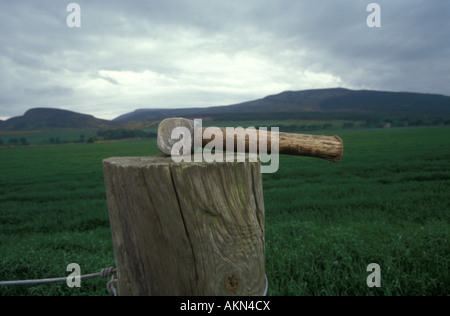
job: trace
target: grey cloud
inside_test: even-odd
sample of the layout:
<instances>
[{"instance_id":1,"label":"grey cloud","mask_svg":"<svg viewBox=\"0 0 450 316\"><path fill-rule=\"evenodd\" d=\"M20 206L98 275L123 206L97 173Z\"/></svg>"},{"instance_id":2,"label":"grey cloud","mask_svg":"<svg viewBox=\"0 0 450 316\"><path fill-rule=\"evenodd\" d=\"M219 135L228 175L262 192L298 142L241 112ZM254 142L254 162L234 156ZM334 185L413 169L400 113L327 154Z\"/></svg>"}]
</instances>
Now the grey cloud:
<instances>
[{"instance_id":1,"label":"grey cloud","mask_svg":"<svg viewBox=\"0 0 450 316\"><path fill-rule=\"evenodd\" d=\"M115 85L119 85L119 82L113 78L109 77L111 76L101 75L102 74L98 73L99 72L91 74L92 79L93 78L98 78L104 80L109 83Z\"/></svg>"},{"instance_id":2,"label":"grey cloud","mask_svg":"<svg viewBox=\"0 0 450 316\"><path fill-rule=\"evenodd\" d=\"M308 1L288 0L234 0L220 1L200 0L104 1L78 0L82 11L82 26L79 30L66 27L66 2L46 0L34 1L16 0L0 2L0 65L2 69L0 76L0 116L12 115L11 106L21 115L25 106L74 106L73 110L96 108L100 117L105 104L104 113L112 113L113 101L118 112L127 112L137 107L172 106L195 103L217 105L254 96L262 98L267 91L227 89L227 81L221 89L205 80L203 87L194 86L184 79L204 75L206 79L219 77L224 65L201 65L200 56L213 62L218 55L217 63L243 62L242 56L257 59L261 64L257 72L274 71L266 79L278 80L273 84L299 90L303 89L305 80L299 80L297 85L287 82L295 71L303 75L307 72L333 76L340 79L346 88L367 88L383 90L426 92L450 94L448 86L450 69L448 63L450 30L448 16L450 1L405 0L391 1L334 0ZM108 96L121 87L126 95L134 86L124 86L118 76L131 72L137 76L146 71L152 74L145 77L149 84L148 93L130 104L129 95L109 101ZM370 1L380 3L382 11L382 27L378 29L367 28L367 5ZM96 80L104 83L102 93L92 90L82 80ZM122 104L127 104L132 108L124 109ZM113 72L108 76L103 71ZM177 91L177 95L167 91Z\"/></svg>"},{"instance_id":3,"label":"grey cloud","mask_svg":"<svg viewBox=\"0 0 450 316\"><path fill-rule=\"evenodd\" d=\"M32 95L39 98L58 97L69 97L74 94L73 93L73 89L67 87L57 86L52 86L54 87L46 88L24 88L23 92L28 95Z\"/></svg>"}]
</instances>

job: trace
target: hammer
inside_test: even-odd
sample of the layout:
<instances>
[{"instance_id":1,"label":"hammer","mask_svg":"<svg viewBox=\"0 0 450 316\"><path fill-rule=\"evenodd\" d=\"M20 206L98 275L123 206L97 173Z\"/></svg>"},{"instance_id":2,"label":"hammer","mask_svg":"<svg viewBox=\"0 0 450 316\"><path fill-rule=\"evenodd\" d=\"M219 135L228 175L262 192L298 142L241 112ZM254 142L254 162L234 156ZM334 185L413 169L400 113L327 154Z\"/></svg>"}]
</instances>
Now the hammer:
<instances>
[{"instance_id":1,"label":"hammer","mask_svg":"<svg viewBox=\"0 0 450 316\"><path fill-rule=\"evenodd\" d=\"M343 154L343 142L341 138L337 136L324 136L288 133L281 132L277 133L261 131L256 131L258 147L260 143L260 137L264 137L267 141L267 153L270 153L272 136L279 137L279 154L288 155L305 156L321 158L332 162L336 162L340 160ZM182 141L191 146L191 153L195 151L194 144L194 135L202 135L206 129L192 120L181 118L169 118L163 120L158 127L157 144L160 151L167 155L171 155L173 145ZM230 150L236 150L238 139L245 139L245 151L248 152L250 147L249 142L242 130L236 129L234 135L227 135L227 128L217 128L222 132L223 138L223 148ZM185 139L172 139L172 131L178 127L185 127L190 133L191 138L189 140ZM202 137L201 147L204 147L216 137L206 138ZM230 137L234 137L231 141L233 148L226 148L227 140ZM257 148L259 153L260 148Z\"/></svg>"}]
</instances>

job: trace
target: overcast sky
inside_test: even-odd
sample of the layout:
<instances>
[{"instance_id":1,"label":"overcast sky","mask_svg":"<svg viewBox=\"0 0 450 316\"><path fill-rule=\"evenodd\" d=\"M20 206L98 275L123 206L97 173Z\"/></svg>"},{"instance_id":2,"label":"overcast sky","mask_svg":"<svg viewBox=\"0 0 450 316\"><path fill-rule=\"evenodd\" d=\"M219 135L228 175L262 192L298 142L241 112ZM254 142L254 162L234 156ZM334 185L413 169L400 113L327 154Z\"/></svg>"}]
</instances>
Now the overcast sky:
<instances>
[{"instance_id":1,"label":"overcast sky","mask_svg":"<svg viewBox=\"0 0 450 316\"><path fill-rule=\"evenodd\" d=\"M30 108L41 107L60 108L93 115L99 118L111 119L139 108L199 107L231 104L260 98L283 91L338 87L353 89L366 89L450 94L450 0L386 0L382 1L350 0L122 0L81 0L77 1L47 0L1 0L0 8L0 119L21 115ZM381 8L381 28L369 28L366 23L368 15L367 4L377 2ZM81 27L68 28L66 19L72 13L65 11L70 2L79 3L81 10Z\"/></svg>"}]
</instances>

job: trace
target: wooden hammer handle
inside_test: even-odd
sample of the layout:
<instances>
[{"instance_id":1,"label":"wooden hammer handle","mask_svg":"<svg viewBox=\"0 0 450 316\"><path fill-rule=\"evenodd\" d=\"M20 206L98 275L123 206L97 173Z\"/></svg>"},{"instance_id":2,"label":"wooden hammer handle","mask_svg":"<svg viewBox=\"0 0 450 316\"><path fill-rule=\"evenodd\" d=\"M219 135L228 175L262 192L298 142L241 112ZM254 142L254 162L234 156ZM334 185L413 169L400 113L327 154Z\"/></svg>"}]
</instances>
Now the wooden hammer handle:
<instances>
[{"instance_id":1,"label":"wooden hammer handle","mask_svg":"<svg viewBox=\"0 0 450 316\"><path fill-rule=\"evenodd\" d=\"M335 135L336 136L309 135L305 134L279 133L279 154L291 155L306 156L321 158L332 162L336 162L340 160L343 154L343 142L341 138Z\"/></svg>"},{"instance_id":2,"label":"wooden hammer handle","mask_svg":"<svg viewBox=\"0 0 450 316\"><path fill-rule=\"evenodd\" d=\"M343 154L343 142L341 138L337 136L326 136L288 133L278 132L279 142L279 154L288 155L305 156L321 158L332 162L336 162L340 160ZM240 133L238 129L231 135L227 135L225 128L220 128L223 135L223 149L233 150L237 151L237 147L238 139L245 139L245 151L248 152L250 147L249 136L244 133ZM270 132L256 130L257 137L258 151L259 153L259 143L260 137L264 137L267 141L267 153L271 153L271 145L272 133ZM211 138L202 138L202 146L204 147L215 138L214 133ZM234 140L228 141L234 144L234 148L227 148L227 138L234 137ZM202 128L202 135L207 128Z\"/></svg>"}]
</instances>

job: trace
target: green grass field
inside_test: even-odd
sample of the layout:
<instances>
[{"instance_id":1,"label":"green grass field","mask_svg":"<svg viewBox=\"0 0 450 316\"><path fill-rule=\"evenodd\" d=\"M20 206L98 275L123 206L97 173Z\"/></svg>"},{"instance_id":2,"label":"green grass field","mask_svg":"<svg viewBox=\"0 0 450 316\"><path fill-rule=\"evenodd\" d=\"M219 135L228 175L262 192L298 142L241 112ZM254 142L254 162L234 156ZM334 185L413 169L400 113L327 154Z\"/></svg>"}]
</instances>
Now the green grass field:
<instances>
[{"instance_id":1,"label":"green grass field","mask_svg":"<svg viewBox=\"0 0 450 316\"><path fill-rule=\"evenodd\" d=\"M264 194L266 213L266 270L269 282L269 295L450 295L449 263L450 259L450 128L403 128L338 131L345 144L344 158L337 164L313 158L281 156L279 172L263 175ZM114 261L101 161L111 156L138 156L159 155L155 141L147 141L32 147L0 148L0 281L60 277L68 276L67 264L79 263L82 274L99 272L103 268L114 265ZM34 286L16 286L0 287L0 295L108 295L105 288L107 279L82 280L80 288L70 288L64 283ZM365 281L370 274L365 268L371 263L378 263L381 268L381 288L369 288Z\"/></svg>"}]
</instances>

